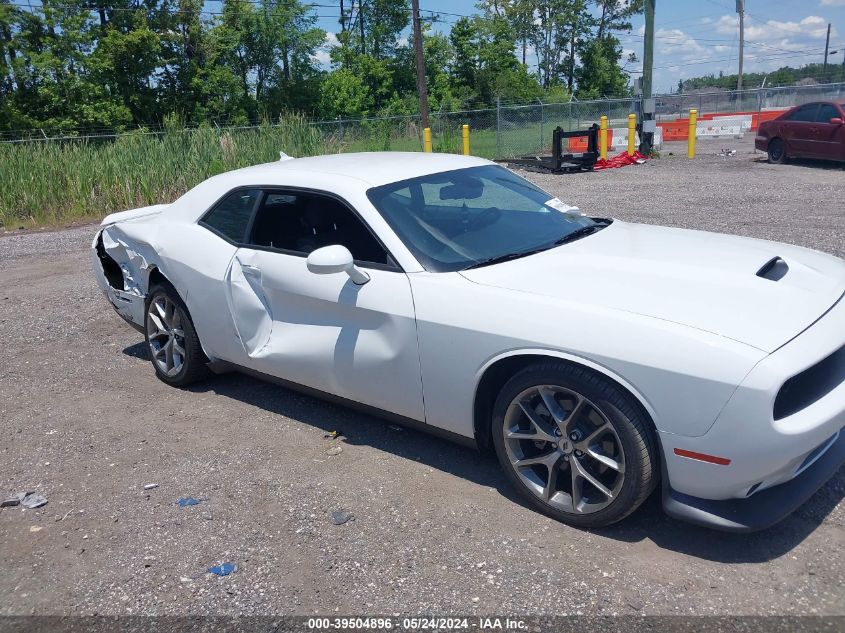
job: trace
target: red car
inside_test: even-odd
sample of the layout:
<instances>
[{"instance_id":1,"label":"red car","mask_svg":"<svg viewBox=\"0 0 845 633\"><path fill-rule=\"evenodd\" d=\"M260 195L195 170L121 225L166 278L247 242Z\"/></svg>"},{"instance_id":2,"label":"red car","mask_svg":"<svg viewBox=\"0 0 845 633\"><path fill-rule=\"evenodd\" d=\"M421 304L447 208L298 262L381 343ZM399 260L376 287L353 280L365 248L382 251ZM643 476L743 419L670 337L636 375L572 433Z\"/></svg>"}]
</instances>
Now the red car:
<instances>
[{"instance_id":1,"label":"red car","mask_svg":"<svg viewBox=\"0 0 845 633\"><path fill-rule=\"evenodd\" d=\"M814 102L795 107L773 120L760 123L755 142L756 149L767 152L769 163L779 164L792 157L845 161L845 104L829 102Z\"/></svg>"}]
</instances>

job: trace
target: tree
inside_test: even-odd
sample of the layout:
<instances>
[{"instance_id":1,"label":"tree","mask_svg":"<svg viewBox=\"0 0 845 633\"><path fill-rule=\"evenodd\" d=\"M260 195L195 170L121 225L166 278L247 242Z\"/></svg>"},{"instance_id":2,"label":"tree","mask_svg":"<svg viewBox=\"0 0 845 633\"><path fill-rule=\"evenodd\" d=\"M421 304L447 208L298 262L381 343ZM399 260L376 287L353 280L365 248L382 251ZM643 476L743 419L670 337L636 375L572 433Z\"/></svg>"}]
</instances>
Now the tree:
<instances>
[{"instance_id":1,"label":"tree","mask_svg":"<svg viewBox=\"0 0 845 633\"><path fill-rule=\"evenodd\" d=\"M328 119L367 116L371 102L369 94L366 86L360 77L348 69L340 68L328 74L322 83L320 90L320 112L322 117Z\"/></svg>"},{"instance_id":2,"label":"tree","mask_svg":"<svg viewBox=\"0 0 845 633\"><path fill-rule=\"evenodd\" d=\"M577 73L578 89L576 93L579 98L584 99L608 98L626 95L630 93L628 86L628 77L621 68L619 63L622 56L622 48L620 43L615 37L606 36L601 39L595 39L587 46L582 58L582 64Z\"/></svg>"},{"instance_id":3,"label":"tree","mask_svg":"<svg viewBox=\"0 0 845 633\"><path fill-rule=\"evenodd\" d=\"M453 83L457 86L475 86L477 74L479 67L479 43L480 35L477 22L462 16L452 27L449 38L454 52L453 59L450 70Z\"/></svg>"},{"instance_id":4,"label":"tree","mask_svg":"<svg viewBox=\"0 0 845 633\"><path fill-rule=\"evenodd\" d=\"M633 16L642 12L644 8L643 0L594 0L600 14L596 35L596 39L601 39L606 35L614 31L628 31L632 28L631 19Z\"/></svg>"}]
</instances>

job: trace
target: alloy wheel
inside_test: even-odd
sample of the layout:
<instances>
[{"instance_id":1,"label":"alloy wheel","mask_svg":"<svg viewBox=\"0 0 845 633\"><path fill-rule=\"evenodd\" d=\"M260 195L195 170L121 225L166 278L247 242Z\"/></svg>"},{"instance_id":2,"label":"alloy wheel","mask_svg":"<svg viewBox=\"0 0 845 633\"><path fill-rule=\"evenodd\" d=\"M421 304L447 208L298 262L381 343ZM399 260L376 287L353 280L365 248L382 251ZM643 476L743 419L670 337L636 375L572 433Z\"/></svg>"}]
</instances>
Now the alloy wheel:
<instances>
[{"instance_id":1,"label":"alloy wheel","mask_svg":"<svg viewBox=\"0 0 845 633\"><path fill-rule=\"evenodd\" d=\"M181 308L165 295L161 294L154 297L148 308L146 322L148 342L153 361L161 373L170 377L176 376L183 368L186 356L185 347L185 335L182 324L184 319Z\"/></svg>"},{"instance_id":2,"label":"alloy wheel","mask_svg":"<svg viewBox=\"0 0 845 633\"><path fill-rule=\"evenodd\" d=\"M504 446L512 468L524 486L542 501L559 510L574 514L590 514L606 508L615 500L623 485L625 474L625 461L623 447L614 426L607 417L594 403L575 391L554 385L538 385L525 390L512 400L504 417Z\"/></svg>"}]
</instances>

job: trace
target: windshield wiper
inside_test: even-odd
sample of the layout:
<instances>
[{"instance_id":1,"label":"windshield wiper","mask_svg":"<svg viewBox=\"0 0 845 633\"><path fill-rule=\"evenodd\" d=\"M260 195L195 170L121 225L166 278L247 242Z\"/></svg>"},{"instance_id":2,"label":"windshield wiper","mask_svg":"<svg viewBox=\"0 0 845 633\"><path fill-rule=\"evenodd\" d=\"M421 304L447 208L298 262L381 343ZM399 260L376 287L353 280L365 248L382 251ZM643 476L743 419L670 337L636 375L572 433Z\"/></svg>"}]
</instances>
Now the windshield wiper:
<instances>
[{"instance_id":1,"label":"windshield wiper","mask_svg":"<svg viewBox=\"0 0 845 633\"><path fill-rule=\"evenodd\" d=\"M505 262L532 255L547 250L551 247L544 247L538 249L522 252L505 254L476 262L465 268L462 270L468 270Z\"/></svg>"},{"instance_id":2,"label":"windshield wiper","mask_svg":"<svg viewBox=\"0 0 845 633\"><path fill-rule=\"evenodd\" d=\"M513 253L506 254L479 261L463 269L468 270L505 262L539 253L555 247L581 238L603 229L611 223L609 222L602 222L593 225L582 227L560 238L550 245L536 249L523 252Z\"/></svg>"},{"instance_id":3,"label":"windshield wiper","mask_svg":"<svg viewBox=\"0 0 845 633\"><path fill-rule=\"evenodd\" d=\"M565 244L576 240L591 234L605 228L608 224L596 224L588 226L582 227L558 239L554 244L555 246Z\"/></svg>"}]
</instances>

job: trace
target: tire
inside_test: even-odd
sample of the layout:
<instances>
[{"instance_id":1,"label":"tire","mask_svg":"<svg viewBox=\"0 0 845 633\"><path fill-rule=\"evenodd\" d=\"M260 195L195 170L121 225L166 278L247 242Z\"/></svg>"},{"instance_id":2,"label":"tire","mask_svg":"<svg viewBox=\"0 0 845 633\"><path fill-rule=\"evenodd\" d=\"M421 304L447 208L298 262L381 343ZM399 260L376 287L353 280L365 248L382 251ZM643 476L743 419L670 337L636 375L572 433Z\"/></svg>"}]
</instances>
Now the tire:
<instances>
[{"instance_id":1,"label":"tire","mask_svg":"<svg viewBox=\"0 0 845 633\"><path fill-rule=\"evenodd\" d=\"M491 425L495 451L508 479L531 507L561 522L584 528L603 527L622 520L640 506L656 487L659 477L658 452L650 421L636 400L616 384L583 367L559 361L548 361L532 365L515 374L503 387L494 404ZM549 482L553 469L556 473L553 485ZM553 408L557 417L550 415Z\"/></svg>"},{"instance_id":2,"label":"tire","mask_svg":"<svg viewBox=\"0 0 845 633\"><path fill-rule=\"evenodd\" d=\"M158 378L171 386L182 387L206 378L211 373L207 366L208 360L204 353L187 308L173 287L166 283L158 283L151 286L145 305L145 340L152 364Z\"/></svg>"},{"instance_id":3,"label":"tire","mask_svg":"<svg viewBox=\"0 0 845 633\"><path fill-rule=\"evenodd\" d=\"M785 144L780 138L775 138L770 141L768 147L768 162L772 164L783 164L786 160L786 151Z\"/></svg>"}]
</instances>

